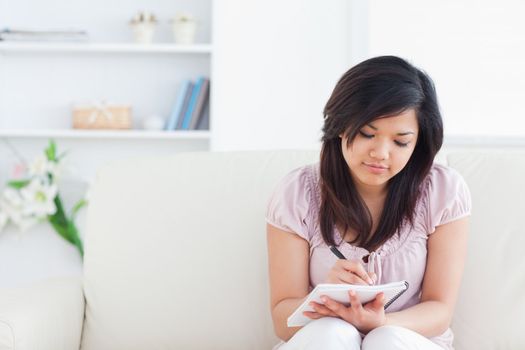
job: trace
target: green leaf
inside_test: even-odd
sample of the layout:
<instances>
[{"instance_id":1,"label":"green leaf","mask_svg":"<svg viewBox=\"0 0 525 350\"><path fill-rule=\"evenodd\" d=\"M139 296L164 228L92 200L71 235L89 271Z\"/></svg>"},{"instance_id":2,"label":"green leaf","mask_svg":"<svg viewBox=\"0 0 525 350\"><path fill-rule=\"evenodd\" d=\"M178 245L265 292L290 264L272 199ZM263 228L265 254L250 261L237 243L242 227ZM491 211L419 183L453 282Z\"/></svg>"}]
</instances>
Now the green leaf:
<instances>
[{"instance_id":1,"label":"green leaf","mask_svg":"<svg viewBox=\"0 0 525 350\"><path fill-rule=\"evenodd\" d=\"M74 244L74 240L72 236L71 238L70 232L67 229L67 222L68 221L64 222L55 216L49 216L48 219L50 223L58 234L67 241L73 244Z\"/></svg>"},{"instance_id":2,"label":"green leaf","mask_svg":"<svg viewBox=\"0 0 525 350\"><path fill-rule=\"evenodd\" d=\"M84 255L83 244L77 229L73 221L69 221L68 224L68 230L73 241L72 243L73 243L78 250L82 258L83 258Z\"/></svg>"},{"instance_id":3,"label":"green leaf","mask_svg":"<svg viewBox=\"0 0 525 350\"><path fill-rule=\"evenodd\" d=\"M78 230L75 225L73 218L71 220L67 218L62 202L60 195L57 195L54 200L57 210L53 215L48 216L48 220L51 225L58 234L67 241L75 246L79 252L82 258L84 254L82 241L79 235ZM73 210L74 214L72 216L83 206L86 204L86 201L82 200L75 205L75 207Z\"/></svg>"},{"instance_id":4,"label":"green leaf","mask_svg":"<svg viewBox=\"0 0 525 350\"><path fill-rule=\"evenodd\" d=\"M54 140L50 138L49 145L45 150L45 153L48 160L51 161L56 161L56 144Z\"/></svg>"},{"instance_id":5,"label":"green leaf","mask_svg":"<svg viewBox=\"0 0 525 350\"><path fill-rule=\"evenodd\" d=\"M58 193L54 200L57 209L54 215L49 216L49 220L56 223L57 225L66 227L67 223L67 219L65 211L62 204L61 198L59 194Z\"/></svg>"},{"instance_id":6,"label":"green leaf","mask_svg":"<svg viewBox=\"0 0 525 350\"><path fill-rule=\"evenodd\" d=\"M12 180L8 182L7 185L8 186L15 189L19 189L23 188L29 184L31 180Z\"/></svg>"},{"instance_id":7,"label":"green leaf","mask_svg":"<svg viewBox=\"0 0 525 350\"><path fill-rule=\"evenodd\" d=\"M67 241L75 246L79 252L82 258L84 254L83 248L83 244L78 232L78 230L75 225L72 221L66 219L66 220L62 222L58 222L57 218L53 216L49 216L49 221L52 226L59 235Z\"/></svg>"},{"instance_id":8,"label":"green leaf","mask_svg":"<svg viewBox=\"0 0 525 350\"><path fill-rule=\"evenodd\" d=\"M74 221L79 210L88 204L87 200L83 199L80 199L75 205L72 210L72 220Z\"/></svg>"}]
</instances>

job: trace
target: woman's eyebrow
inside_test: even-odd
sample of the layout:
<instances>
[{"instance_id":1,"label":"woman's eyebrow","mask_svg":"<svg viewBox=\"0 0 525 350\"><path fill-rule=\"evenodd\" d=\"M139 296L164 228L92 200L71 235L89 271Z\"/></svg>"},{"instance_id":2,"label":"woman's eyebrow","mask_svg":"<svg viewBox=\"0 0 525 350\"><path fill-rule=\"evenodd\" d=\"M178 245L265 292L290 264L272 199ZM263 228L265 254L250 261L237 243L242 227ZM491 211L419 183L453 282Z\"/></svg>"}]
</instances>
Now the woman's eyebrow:
<instances>
[{"instance_id":1,"label":"woman's eyebrow","mask_svg":"<svg viewBox=\"0 0 525 350\"><path fill-rule=\"evenodd\" d=\"M416 133L409 131L405 131L407 132L401 132L397 133L397 135L402 136L411 134L415 134ZM379 130L376 127L369 123L366 125L368 126L375 130Z\"/></svg>"}]
</instances>

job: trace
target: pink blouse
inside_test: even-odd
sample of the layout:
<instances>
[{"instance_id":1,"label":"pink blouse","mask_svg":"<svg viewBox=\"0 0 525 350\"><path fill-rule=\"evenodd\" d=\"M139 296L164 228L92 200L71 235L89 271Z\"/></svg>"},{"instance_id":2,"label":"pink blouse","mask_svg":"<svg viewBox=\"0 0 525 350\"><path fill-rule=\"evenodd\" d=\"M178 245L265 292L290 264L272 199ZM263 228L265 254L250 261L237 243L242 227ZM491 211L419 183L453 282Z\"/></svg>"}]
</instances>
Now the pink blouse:
<instances>
[{"instance_id":1,"label":"pink blouse","mask_svg":"<svg viewBox=\"0 0 525 350\"><path fill-rule=\"evenodd\" d=\"M421 186L421 192L415 208L414 229L408 224L400 228L400 235L397 233L374 252L375 259L369 259L369 264L373 264L378 277L378 284L404 280L409 282L409 289L388 308L388 312L403 310L420 302L420 295L426 264L428 236L434 232L436 227L469 215L471 211L471 199L469 189L460 174L452 168L435 163ZM329 271L337 259L323 240L318 223L320 202L319 163L295 169L283 178L275 190L269 202L266 215L266 222L282 230L295 233L310 243L310 283L311 287L324 282ZM360 259L371 252L343 241L338 248L347 259ZM444 334L430 339L445 349L452 349L453 334L449 328ZM340 233L334 228L334 234L339 242Z\"/></svg>"}]
</instances>

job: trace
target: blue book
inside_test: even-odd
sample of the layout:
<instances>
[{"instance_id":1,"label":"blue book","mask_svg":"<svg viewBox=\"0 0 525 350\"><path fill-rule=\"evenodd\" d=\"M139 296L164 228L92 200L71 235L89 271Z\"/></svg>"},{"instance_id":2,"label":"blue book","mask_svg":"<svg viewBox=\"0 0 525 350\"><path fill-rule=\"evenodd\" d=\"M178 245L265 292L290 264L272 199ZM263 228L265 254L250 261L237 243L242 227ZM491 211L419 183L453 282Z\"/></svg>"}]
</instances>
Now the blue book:
<instances>
[{"instance_id":1,"label":"blue book","mask_svg":"<svg viewBox=\"0 0 525 350\"><path fill-rule=\"evenodd\" d=\"M190 80L185 80L182 85L181 89L178 94L177 99L171 114L166 125L165 130L175 130L178 120L182 114L183 107L184 103L184 99L188 90L191 86Z\"/></svg>"},{"instance_id":2,"label":"blue book","mask_svg":"<svg viewBox=\"0 0 525 350\"><path fill-rule=\"evenodd\" d=\"M199 77L193 89L189 103L188 102L188 107L185 113L182 125L182 129L185 130L189 130L192 115L197 103L198 96L201 90L202 85L205 79L204 77Z\"/></svg>"},{"instance_id":3,"label":"blue book","mask_svg":"<svg viewBox=\"0 0 525 350\"><path fill-rule=\"evenodd\" d=\"M189 104L190 98L194 89L194 83L190 81L190 85L189 87L186 91L182 108L180 111L178 118L177 124L175 128L177 130L181 130L185 114Z\"/></svg>"},{"instance_id":4,"label":"blue book","mask_svg":"<svg viewBox=\"0 0 525 350\"><path fill-rule=\"evenodd\" d=\"M205 78L202 85L197 99L196 106L193 111L193 112L189 129L192 130L197 130L201 119L203 116L203 111L206 104L208 104L209 92L209 87L210 83L209 79Z\"/></svg>"},{"instance_id":5,"label":"blue book","mask_svg":"<svg viewBox=\"0 0 525 350\"><path fill-rule=\"evenodd\" d=\"M204 107L201 118L200 119L197 126L197 130L210 130L209 119L209 100L208 100Z\"/></svg>"}]
</instances>

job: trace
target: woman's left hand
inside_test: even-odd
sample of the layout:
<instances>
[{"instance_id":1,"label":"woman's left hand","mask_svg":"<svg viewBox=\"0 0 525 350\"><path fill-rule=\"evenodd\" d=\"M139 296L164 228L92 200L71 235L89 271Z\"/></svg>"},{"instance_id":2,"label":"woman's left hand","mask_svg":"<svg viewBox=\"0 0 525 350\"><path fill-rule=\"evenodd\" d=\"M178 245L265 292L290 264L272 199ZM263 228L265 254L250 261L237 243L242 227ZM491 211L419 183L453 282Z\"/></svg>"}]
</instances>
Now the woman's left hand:
<instances>
[{"instance_id":1,"label":"woman's left hand","mask_svg":"<svg viewBox=\"0 0 525 350\"><path fill-rule=\"evenodd\" d=\"M385 325L386 319L384 308L385 302L384 293L378 293L375 299L362 306L355 292L351 291L349 293L351 306L346 306L326 296L321 297L325 305L314 302L310 303L315 312L304 312L304 315L310 318L315 319L328 316L341 318L353 325L361 332L366 334L373 329Z\"/></svg>"}]
</instances>

